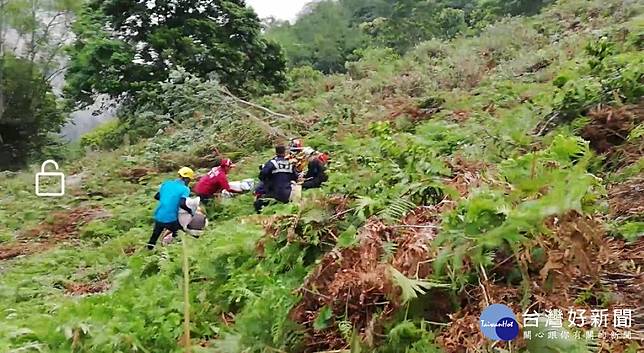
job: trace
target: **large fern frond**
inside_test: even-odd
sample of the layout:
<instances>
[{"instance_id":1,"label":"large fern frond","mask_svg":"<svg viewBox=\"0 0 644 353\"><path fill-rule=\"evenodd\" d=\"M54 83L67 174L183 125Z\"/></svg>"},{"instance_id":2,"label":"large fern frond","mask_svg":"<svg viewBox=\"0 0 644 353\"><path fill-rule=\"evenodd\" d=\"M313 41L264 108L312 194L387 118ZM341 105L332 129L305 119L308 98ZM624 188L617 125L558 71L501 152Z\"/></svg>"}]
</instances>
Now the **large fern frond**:
<instances>
[{"instance_id":1,"label":"large fern frond","mask_svg":"<svg viewBox=\"0 0 644 353\"><path fill-rule=\"evenodd\" d=\"M396 198L389 203L383 210L379 212L379 216L385 221L394 223L397 222L415 208L416 206L414 203L407 199L403 198Z\"/></svg>"},{"instance_id":2,"label":"large fern frond","mask_svg":"<svg viewBox=\"0 0 644 353\"><path fill-rule=\"evenodd\" d=\"M421 280L410 279L393 267L389 265L389 269L393 283L401 288L402 291L401 296L403 305L413 299L417 298L418 294L424 295L426 291L432 288L447 288L451 286L449 284L445 284Z\"/></svg>"}]
</instances>

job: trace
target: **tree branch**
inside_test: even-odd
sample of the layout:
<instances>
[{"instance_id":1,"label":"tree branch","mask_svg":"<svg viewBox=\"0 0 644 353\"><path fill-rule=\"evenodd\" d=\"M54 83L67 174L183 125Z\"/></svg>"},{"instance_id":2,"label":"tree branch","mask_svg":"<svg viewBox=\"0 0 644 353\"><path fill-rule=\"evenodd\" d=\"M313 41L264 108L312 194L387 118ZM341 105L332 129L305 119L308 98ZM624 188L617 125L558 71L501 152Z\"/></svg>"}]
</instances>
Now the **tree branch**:
<instances>
[{"instance_id":1,"label":"tree branch","mask_svg":"<svg viewBox=\"0 0 644 353\"><path fill-rule=\"evenodd\" d=\"M218 90L223 93L229 96L237 101L249 106L259 109L269 114L285 119L293 119L293 117L291 116L275 112L267 108L257 104L250 102L244 100L236 96L229 91L224 87L220 87Z\"/></svg>"},{"instance_id":2,"label":"tree branch","mask_svg":"<svg viewBox=\"0 0 644 353\"><path fill-rule=\"evenodd\" d=\"M56 70L55 70L51 73L45 77L45 80L49 82L52 79L60 73L64 71L68 68L68 66L64 66L60 68Z\"/></svg>"}]
</instances>

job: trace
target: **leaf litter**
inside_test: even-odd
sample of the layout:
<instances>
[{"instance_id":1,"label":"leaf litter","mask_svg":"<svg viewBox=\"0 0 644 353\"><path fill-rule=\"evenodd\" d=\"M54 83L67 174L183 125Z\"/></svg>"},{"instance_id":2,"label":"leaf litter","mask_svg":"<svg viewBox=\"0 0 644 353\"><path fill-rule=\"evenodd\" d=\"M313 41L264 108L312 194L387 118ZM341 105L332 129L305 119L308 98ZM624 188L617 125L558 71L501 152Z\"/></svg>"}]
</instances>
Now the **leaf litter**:
<instances>
[{"instance_id":1,"label":"leaf litter","mask_svg":"<svg viewBox=\"0 0 644 353\"><path fill-rule=\"evenodd\" d=\"M110 283L108 279L108 273L104 272L93 278L89 280L85 281L78 281L72 282L65 284L65 294L72 296L83 296L102 293L108 291L111 287Z\"/></svg>"},{"instance_id":2,"label":"leaf litter","mask_svg":"<svg viewBox=\"0 0 644 353\"><path fill-rule=\"evenodd\" d=\"M15 241L0 245L0 260L8 260L20 256L29 255L46 251L62 243L77 242L79 229L83 225L93 219L109 217L109 215L106 211L100 208L92 207L80 207L67 211L56 212L51 215L51 222L44 222L35 227L23 232L17 237Z\"/></svg>"},{"instance_id":3,"label":"leaf litter","mask_svg":"<svg viewBox=\"0 0 644 353\"><path fill-rule=\"evenodd\" d=\"M610 211L609 216L614 219L635 219L644 217L644 176L635 176L621 183L616 184L610 187L608 191L608 199Z\"/></svg>"},{"instance_id":4,"label":"leaf litter","mask_svg":"<svg viewBox=\"0 0 644 353\"><path fill-rule=\"evenodd\" d=\"M406 295L398 284L396 277L404 276L403 282L414 283L419 282L419 286L411 286L414 298L417 293L424 294L423 285L429 297L442 294L431 288L433 284L421 280L431 275L433 258L437 255L430 245L440 230L441 214L453 208L455 203L446 196L440 203L430 206L419 206L400 219L399 224L387 225L376 217L370 217L357 234L358 245L351 248L337 248L327 253L316 268L306 279L298 291L302 298L300 302L291 312L291 318L306 327L306 352L347 348L347 342L339 326L348 322L358 332L363 342L371 346L382 336L383 323L392 318L402 306ZM456 189L461 197L466 196L470 190L483 184L481 173L486 164L456 158L451 164L454 175L446 180L446 184ZM426 315L430 317L445 317L451 308L439 298L433 298L434 307ZM314 324L322 312L330 309L333 314L330 325L326 329L316 330ZM344 212L344 207L337 207L336 211Z\"/></svg>"},{"instance_id":5,"label":"leaf litter","mask_svg":"<svg viewBox=\"0 0 644 353\"><path fill-rule=\"evenodd\" d=\"M607 165L609 168L616 169L632 164L642 157L644 150L644 140L640 137L634 140L629 140L628 138L631 131L644 121L644 102L640 102L639 104L620 107L604 106L598 106L592 110L587 114L591 119L590 123L585 126L581 132L581 136L590 142L590 146L599 154L605 154L607 157Z\"/></svg>"},{"instance_id":6,"label":"leaf litter","mask_svg":"<svg viewBox=\"0 0 644 353\"><path fill-rule=\"evenodd\" d=\"M510 284L483 274L480 285L467 287L462 294L463 307L452 316L448 328L440 333L438 340L447 353L476 352L491 341L484 338L479 329L479 318L483 310L491 303L506 303L517 315L517 322L522 322L524 312L545 313L549 310L560 309L565 312L570 308L586 310L589 317L592 310L600 308L609 310L624 308L633 309L633 338L637 339L636 333L644 328L642 312L644 308L641 295L644 290L644 242L642 238L632 243L606 236L601 219L582 215L576 211L571 211L560 217L550 217L543 223L552 232L542 234L526 244L514 260L514 266L523 267L528 275L529 293L527 299L521 292L522 287ZM626 352L629 341L609 338L613 328L607 327L607 337L599 343L598 352ZM514 341L515 348L525 347L525 341L521 337ZM536 248L543 250L546 258L541 259L533 255ZM524 308L518 304L526 299L530 305ZM583 329L591 329L591 321L587 320ZM505 344L496 344L497 348L503 348ZM520 265L516 263L517 257Z\"/></svg>"}]
</instances>

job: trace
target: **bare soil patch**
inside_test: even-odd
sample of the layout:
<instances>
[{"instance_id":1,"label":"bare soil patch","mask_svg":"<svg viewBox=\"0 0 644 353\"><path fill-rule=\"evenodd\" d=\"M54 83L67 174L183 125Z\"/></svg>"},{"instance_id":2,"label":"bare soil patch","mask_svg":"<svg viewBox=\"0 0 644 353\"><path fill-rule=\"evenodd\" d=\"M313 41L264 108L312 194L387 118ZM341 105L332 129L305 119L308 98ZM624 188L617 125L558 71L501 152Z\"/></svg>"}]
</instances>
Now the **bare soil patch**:
<instances>
[{"instance_id":1,"label":"bare soil patch","mask_svg":"<svg viewBox=\"0 0 644 353\"><path fill-rule=\"evenodd\" d=\"M52 222L44 222L33 228L25 231L12 242L0 245L0 260L6 260L20 256L43 252L52 248L62 243L74 242L78 240L78 231L81 226L93 219L106 217L109 215L105 211L99 208L91 208L79 207L71 210L53 213L51 218Z\"/></svg>"}]
</instances>

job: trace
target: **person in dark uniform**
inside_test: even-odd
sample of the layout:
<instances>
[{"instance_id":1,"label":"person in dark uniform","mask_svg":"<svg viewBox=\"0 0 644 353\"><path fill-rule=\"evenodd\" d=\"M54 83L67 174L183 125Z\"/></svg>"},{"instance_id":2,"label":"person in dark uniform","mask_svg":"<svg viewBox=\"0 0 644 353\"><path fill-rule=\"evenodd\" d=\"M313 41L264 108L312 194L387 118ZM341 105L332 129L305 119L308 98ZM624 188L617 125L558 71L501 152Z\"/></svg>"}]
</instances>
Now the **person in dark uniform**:
<instances>
[{"instance_id":1,"label":"person in dark uniform","mask_svg":"<svg viewBox=\"0 0 644 353\"><path fill-rule=\"evenodd\" d=\"M308 167L307 172L304 176L304 181L302 185L304 190L308 189L317 188L321 187L322 183L326 182L328 178L326 174L326 164L328 160L328 155L325 153L319 153L315 152L305 151L311 153L307 153L308 163L307 162Z\"/></svg>"},{"instance_id":2,"label":"person in dark uniform","mask_svg":"<svg viewBox=\"0 0 644 353\"><path fill-rule=\"evenodd\" d=\"M275 148L276 156L264 164L259 174L259 180L263 183L264 193L261 197L256 200L254 204L257 213L261 213L262 208L268 204L269 198L284 203L288 203L290 198L291 190L291 183L297 180L297 174L293 165L286 157L286 146L280 145Z\"/></svg>"}]
</instances>

